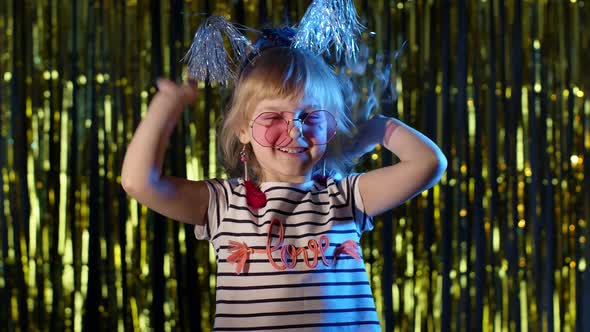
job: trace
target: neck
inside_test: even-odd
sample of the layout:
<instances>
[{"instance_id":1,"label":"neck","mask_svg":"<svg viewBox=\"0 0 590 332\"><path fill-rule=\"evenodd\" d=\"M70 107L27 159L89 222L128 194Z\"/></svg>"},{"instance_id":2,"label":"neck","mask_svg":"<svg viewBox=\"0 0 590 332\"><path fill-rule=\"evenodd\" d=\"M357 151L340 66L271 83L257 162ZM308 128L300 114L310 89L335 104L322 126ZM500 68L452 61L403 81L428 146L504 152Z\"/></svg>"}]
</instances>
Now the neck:
<instances>
[{"instance_id":1,"label":"neck","mask_svg":"<svg viewBox=\"0 0 590 332\"><path fill-rule=\"evenodd\" d=\"M298 176L280 175L282 174L275 175L267 174L262 177L261 182L278 182L299 183L303 183L307 182L311 180L311 174L309 174Z\"/></svg>"}]
</instances>

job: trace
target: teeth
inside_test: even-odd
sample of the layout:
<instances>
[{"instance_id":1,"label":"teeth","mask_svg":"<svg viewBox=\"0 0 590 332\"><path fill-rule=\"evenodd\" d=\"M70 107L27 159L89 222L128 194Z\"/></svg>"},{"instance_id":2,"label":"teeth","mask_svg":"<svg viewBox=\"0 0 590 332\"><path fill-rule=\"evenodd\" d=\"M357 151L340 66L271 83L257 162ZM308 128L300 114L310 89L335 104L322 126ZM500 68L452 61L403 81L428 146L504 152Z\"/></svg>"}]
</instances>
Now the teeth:
<instances>
[{"instance_id":1,"label":"teeth","mask_svg":"<svg viewBox=\"0 0 590 332\"><path fill-rule=\"evenodd\" d=\"M297 148L293 149L287 148L278 148L280 151L288 153L299 153L305 151L305 148Z\"/></svg>"}]
</instances>

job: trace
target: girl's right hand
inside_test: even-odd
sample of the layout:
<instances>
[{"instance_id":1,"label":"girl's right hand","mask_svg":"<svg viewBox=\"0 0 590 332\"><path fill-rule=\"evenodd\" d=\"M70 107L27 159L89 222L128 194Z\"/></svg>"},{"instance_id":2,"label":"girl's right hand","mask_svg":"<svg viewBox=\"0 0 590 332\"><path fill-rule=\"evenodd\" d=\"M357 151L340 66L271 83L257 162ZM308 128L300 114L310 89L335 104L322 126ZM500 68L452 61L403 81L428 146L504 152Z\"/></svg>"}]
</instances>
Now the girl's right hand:
<instances>
[{"instance_id":1,"label":"girl's right hand","mask_svg":"<svg viewBox=\"0 0 590 332\"><path fill-rule=\"evenodd\" d=\"M147 114L143 121L150 129L154 134L161 138L161 142L167 145L168 138L176 126L179 119L186 106L195 102L198 93L194 83L189 83L178 84L168 79L161 78L156 81L158 91L152 99L149 105ZM158 145L162 148L162 143ZM158 152L161 155L163 151ZM147 123L153 124L148 126Z\"/></svg>"},{"instance_id":2,"label":"girl's right hand","mask_svg":"<svg viewBox=\"0 0 590 332\"><path fill-rule=\"evenodd\" d=\"M193 103L198 95L195 82L191 81L187 84L179 84L167 79L161 78L157 80L156 85L159 91L158 92L152 101L153 104L157 99L163 99L172 104L176 104L175 107L181 108L189 104Z\"/></svg>"}]
</instances>

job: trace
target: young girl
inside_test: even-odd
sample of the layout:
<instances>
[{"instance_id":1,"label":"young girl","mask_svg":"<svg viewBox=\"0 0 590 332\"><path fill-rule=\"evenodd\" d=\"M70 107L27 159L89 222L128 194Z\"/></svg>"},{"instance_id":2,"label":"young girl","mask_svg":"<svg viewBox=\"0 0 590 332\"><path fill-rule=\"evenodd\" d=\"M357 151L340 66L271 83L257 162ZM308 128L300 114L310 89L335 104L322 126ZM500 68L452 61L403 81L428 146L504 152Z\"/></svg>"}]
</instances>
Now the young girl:
<instances>
[{"instance_id":1,"label":"young girl","mask_svg":"<svg viewBox=\"0 0 590 332\"><path fill-rule=\"evenodd\" d=\"M270 47L259 53L243 67L235 84L230 106L220 136L226 165L231 178L194 181L161 175L167 141L184 106L193 102L197 94L192 86L175 84L164 79L158 82L159 91L154 97L127 150L122 171L122 184L127 193L141 203L172 219L195 225L196 238L211 241L216 251L218 269L216 293L215 331L379 331L380 327L359 243L362 233L373 228L372 217L397 206L434 185L446 168L447 160L431 140L398 120L377 116L360 126L354 145L342 151L336 144L341 134L350 132L351 125L346 113L339 81L333 71L321 58L306 51L285 47ZM378 143L402 159L398 164L361 174L341 174L347 167L340 160L357 157L373 149Z\"/></svg>"}]
</instances>

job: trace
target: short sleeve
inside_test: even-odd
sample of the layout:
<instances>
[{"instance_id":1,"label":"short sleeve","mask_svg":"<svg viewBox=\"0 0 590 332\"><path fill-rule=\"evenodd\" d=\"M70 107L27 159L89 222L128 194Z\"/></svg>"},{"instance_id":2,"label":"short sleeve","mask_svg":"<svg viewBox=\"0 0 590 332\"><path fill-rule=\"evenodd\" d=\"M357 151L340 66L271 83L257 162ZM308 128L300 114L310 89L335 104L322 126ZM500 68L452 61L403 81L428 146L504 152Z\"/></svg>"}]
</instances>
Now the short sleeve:
<instances>
[{"instance_id":1,"label":"short sleeve","mask_svg":"<svg viewBox=\"0 0 590 332\"><path fill-rule=\"evenodd\" d=\"M205 181L209 190L209 201L207 213L207 222L203 225L195 225L194 232L196 238L200 240L210 240L215 236L224 217L229 205L229 200L231 193L231 188L229 180L215 179Z\"/></svg>"},{"instance_id":2,"label":"short sleeve","mask_svg":"<svg viewBox=\"0 0 590 332\"><path fill-rule=\"evenodd\" d=\"M373 218L366 213L359 187L359 181L361 174L355 173L343 178L340 182L340 189L345 196L346 194L347 200L351 206L353 218L358 230L361 234L366 231L370 231L374 228Z\"/></svg>"}]
</instances>

